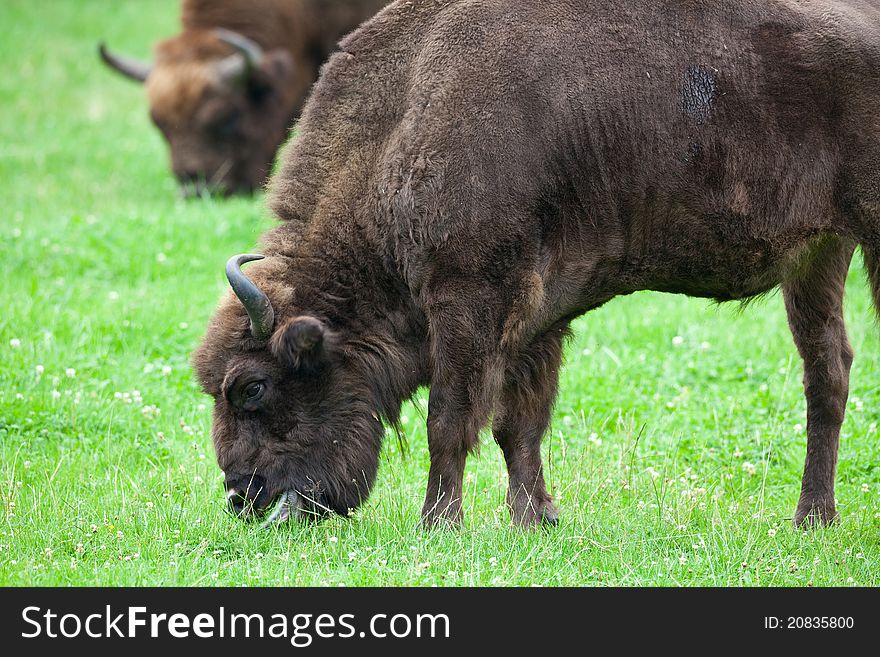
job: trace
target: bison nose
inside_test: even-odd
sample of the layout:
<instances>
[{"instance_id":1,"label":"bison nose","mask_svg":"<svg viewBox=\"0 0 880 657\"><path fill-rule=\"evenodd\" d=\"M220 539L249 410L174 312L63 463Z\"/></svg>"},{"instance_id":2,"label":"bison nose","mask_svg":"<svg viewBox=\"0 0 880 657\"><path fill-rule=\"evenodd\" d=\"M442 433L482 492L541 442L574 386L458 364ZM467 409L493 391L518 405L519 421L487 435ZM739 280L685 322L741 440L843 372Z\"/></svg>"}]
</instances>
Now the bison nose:
<instances>
[{"instance_id":1,"label":"bison nose","mask_svg":"<svg viewBox=\"0 0 880 657\"><path fill-rule=\"evenodd\" d=\"M188 198L200 196L209 190L204 174L196 171L190 171L179 171L175 172L180 188L180 193L184 198Z\"/></svg>"},{"instance_id":2,"label":"bison nose","mask_svg":"<svg viewBox=\"0 0 880 657\"><path fill-rule=\"evenodd\" d=\"M246 518L260 515L273 502L264 478L255 474L244 477L226 476L227 499L229 511L238 517Z\"/></svg>"}]
</instances>

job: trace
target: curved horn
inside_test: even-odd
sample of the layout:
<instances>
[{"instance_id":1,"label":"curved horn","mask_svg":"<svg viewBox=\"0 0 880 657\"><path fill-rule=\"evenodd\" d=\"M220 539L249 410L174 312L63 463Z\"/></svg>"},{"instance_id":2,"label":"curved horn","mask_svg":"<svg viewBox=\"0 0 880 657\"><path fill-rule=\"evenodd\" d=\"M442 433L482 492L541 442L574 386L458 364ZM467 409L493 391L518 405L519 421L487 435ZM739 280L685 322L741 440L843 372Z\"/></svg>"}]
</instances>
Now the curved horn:
<instances>
[{"instance_id":1,"label":"curved horn","mask_svg":"<svg viewBox=\"0 0 880 657\"><path fill-rule=\"evenodd\" d=\"M224 74L230 76L242 73L246 78L250 76L252 72L260 67L263 56L263 49L254 41L236 32L223 28L215 28L214 33L219 40L234 48L243 59L243 67L238 62L242 61L236 54L233 59L228 58L221 64Z\"/></svg>"},{"instance_id":2,"label":"curved horn","mask_svg":"<svg viewBox=\"0 0 880 657\"><path fill-rule=\"evenodd\" d=\"M251 334L258 339L267 339L271 333L274 323L274 311L268 298L241 270L241 266L245 263L262 259L266 256L255 254L242 254L231 257L226 264L226 275L233 290L250 317Z\"/></svg>"},{"instance_id":3,"label":"curved horn","mask_svg":"<svg viewBox=\"0 0 880 657\"><path fill-rule=\"evenodd\" d=\"M103 42L98 45L99 54L101 58L106 64L126 77L140 82L144 82L152 70L152 64L143 62L123 56L116 55L108 51Z\"/></svg>"}]
</instances>

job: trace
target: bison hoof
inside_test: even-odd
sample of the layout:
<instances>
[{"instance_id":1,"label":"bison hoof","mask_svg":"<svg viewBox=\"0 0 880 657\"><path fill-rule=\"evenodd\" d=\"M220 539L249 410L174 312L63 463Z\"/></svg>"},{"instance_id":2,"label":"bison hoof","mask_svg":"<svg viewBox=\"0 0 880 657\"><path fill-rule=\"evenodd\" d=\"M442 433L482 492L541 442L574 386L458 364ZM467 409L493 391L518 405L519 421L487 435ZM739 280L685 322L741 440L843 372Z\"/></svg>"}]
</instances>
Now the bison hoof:
<instances>
[{"instance_id":1,"label":"bison hoof","mask_svg":"<svg viewBox=\"0 0 880 657\"><path fill-rule=\"evenodd\" d=\"M447 506L440 508L435 505L429 507L426 505L422 512L421 523L421 527L428 530L437 529L456 529L460 526L463 514L460 504L451 504Z\"/></svg>"},{"instance_id":2,"label":"bison hoof","mask_svg":"<svg viewBox=\"0 0 880 657\"><path fill-rule=\"evenodd\" d=\"M833 501L819 500L808 501L803 499L799 504L794 519L794 523L796 527L807 529L828 526L839 518Z\"/></svg>"},{"instance_id":3,"label":"bison hoof","mask_svg":"<svg viewBox=\"0 0 880 657\"><path fill-rule=\"evenodd\" d=\"M538 500L534 498L529 499L521 496L508 502L513 522L517 525L524 528L532 528L541 526L548 527L555 527L558 523L559 513L550 499Z\"/></svg>"}]
</instances>

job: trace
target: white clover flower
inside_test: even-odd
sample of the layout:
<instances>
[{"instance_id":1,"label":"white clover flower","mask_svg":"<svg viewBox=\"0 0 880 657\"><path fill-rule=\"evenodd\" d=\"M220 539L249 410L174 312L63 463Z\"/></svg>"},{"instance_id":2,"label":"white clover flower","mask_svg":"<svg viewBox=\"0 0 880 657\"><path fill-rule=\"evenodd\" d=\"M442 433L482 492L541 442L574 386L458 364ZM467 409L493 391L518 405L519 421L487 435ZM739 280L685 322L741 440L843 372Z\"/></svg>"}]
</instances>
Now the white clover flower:
<instances>
[{"instance_id":1,"label":"white clover flower","mask_svg":"<svg viewBox=\"0 0 880 657\"><path fill-rule=\"evenodd\" d=\"M863 483L861 486L861 491L864 493L866 493L870 491L870 487L868 483Z\"/></svg>"},{"instance_id":2,"label":"white clover flower","mask_svg":"<svg viewBox=\"0 0 880 657\"><path fill-rule=\"evenodd\" d=\"M67 378L75 378L76 374L76 370L73 368L66 368L65 370L65 374Z\"/></svg>"},{"instance_id":3,"label":"white clover flower","mask_svg":"<svg viewBox=\"0 0 880 657\"><path fill-rule=\"evenodd\" d=\"M167 260L167 256L164 252L160 252L156 254L156 261L161 264L161 263L165 263Z\"/></svg>"},{"instance_id":4,"label":"white clover flower","mask_svg":"<svg viewBox=\"0 0 880 657\"><path fill-rule=\"evenodd\" d=\"M171 367L166 365L162 367L161 372L163 376L168 376L172 373L172 369Z\"/></svg>"},{"instance_id":5,"label":"white clover flower","mask_svg":"<svg viewBox=\"0 0 880 657\"><path fill-rule=\"evenodd\" d=\"M14 338L9 341L10 348L17 349L21 347L21 343L20 339L16 338Z\"/></svg>"},{"instance_id":6,"label":"white clover flower","mask_svg":"<svg viewBox=\"0 0 880 657\"><path fill-rule=\"evenodd\" d=\"M109 291L108 296L109 300L114 301L118 300L120 297L119 293L116 291Z\"/></svg>"},{"instance_id":7,"label":"white clover flower","mask_svg":"<svg viewBox=\"0 0 880 657\"><path fill-rule=\"evenodd\" d=\"M53 390L51 393L51 397L53 401L56 401L60 399L62 395L61 396L61 392L57 390Z\"/></svg>"},{"instance_id":8,"label":"white clover flower","mask_svg":"<svg viewBox=\"0 0 880 657\"><path fill-rule=\"evenodd\" d=\"M744 462L742 465L742 470L751 476L755 475L757 470L756 466L750 462Z\"/></svg>"},{"instance_id":9,"label":"white clover flower","mask_svg":"<svg viewBox=\"0 0 880 657\"><path fill-rule=\"evenodd\" d=\"M595 433L591 433L588 439L591 443L597 446L601 446L602 442L601 438L599 438L598 434L594 432Z\"/></svg>"},{"instance_id":10,"label":"white clover flower","mask_svg":"<svg viewBox=\"0 0 880 657\"><path fill-rule=\"evenodd\" d=\"M43 365L36 365L35 368L35 373L37 377L41 377L44 373L45 369Z\"/></svg>"},{"instance_id":11,"label":"white clover flower","mask_svg":"<svg viewBox=\"0 0 880 657\"><path fill-rule=\"evenodd\" d=\"M684 343L684 339L682 336L678 335L672 338L672 342L673 346L680 346Z\"/></svg>"},{"instance_id":12,"label":"white clover flower","mask_svg":"<svg viewBox=\"0 0 880 657\"><path fill-rule=\"evenodd\" d=\"M770 528L767 533L768 535L768 537L773 538L777 534L777 530L774 528Z\"/></svg>"}]
</instances>

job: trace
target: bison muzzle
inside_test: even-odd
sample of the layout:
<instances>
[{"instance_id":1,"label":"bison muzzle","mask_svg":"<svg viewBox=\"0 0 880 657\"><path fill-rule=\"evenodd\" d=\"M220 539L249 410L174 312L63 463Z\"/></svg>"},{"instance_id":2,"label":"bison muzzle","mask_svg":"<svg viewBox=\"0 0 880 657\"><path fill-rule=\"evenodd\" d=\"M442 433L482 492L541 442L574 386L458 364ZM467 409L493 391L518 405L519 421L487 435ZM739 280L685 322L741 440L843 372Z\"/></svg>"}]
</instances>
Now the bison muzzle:
<instances>
[{"instance_id":1,"label":"bison muzzle","mask_svg":"<svg viewBox=\"0 0 880 657\"><path fill-rule=\"evenodd\" d=\"M852 357L842 318L843 287L854 248L861 245L876 299L880 295L880 13L873 3L716 0L688 4L650 0L397 1L344 40L323 71L299 122L300 135L271 184L271 206L282 223L263 237L263 261L240 268L255 256L235 257L226 270L234 291L220 305L193 360L201 385L214 399L213 440L233 498L254 517L275 505L269 520L348 513L366 499L375 479L385 424L396 425L402 403L421 386L430 386L427 426L431 462L422 517L426 525L461 519L463 466L487 423L503 453L509 474L508 502L514 522L526 526L557 522L557 512L544 482L540 445L551 415L565 339L572 319L619 296L647 289L724 300L748 299L781 286L795 344L803 359L808 447L795 523L829 522L835 518L834 478Z\"/></svg>"}]
</instances>

